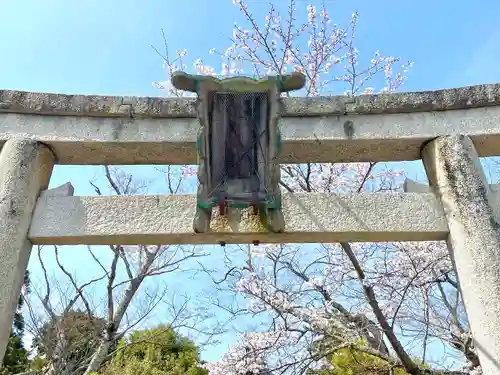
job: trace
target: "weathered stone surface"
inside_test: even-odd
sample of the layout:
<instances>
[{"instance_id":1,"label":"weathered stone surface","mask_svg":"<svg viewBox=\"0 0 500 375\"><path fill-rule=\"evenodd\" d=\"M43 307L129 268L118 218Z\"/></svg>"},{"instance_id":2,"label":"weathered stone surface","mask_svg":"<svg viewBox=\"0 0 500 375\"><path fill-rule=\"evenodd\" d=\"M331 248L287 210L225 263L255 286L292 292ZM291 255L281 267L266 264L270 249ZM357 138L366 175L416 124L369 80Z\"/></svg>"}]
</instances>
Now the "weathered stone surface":
<instances>
[{"instance_id":1,"label":"weathered stone surface","mask_svg":"<svg viewBox=\"0 0 500 375\"><path fill-rule=\"evenodd\" d=\"M76 115L89 116L107 116L111 117L120 116L119 108L123 103L123 97L96 96L56 94L48 93L36 93L19 91L3 90L0 93L0 112L8 112L32 114Z\"/></svg>"},{"instance_id":2,"label":"weathered stone surface","mask_svg":"<svg viewBox=\"0 0 500 375\"><path fill-rule=\"evenodd\" d=\"M500 206L498 202L498 194L489 187L478 156L471 139L463 135L441 136L424 147L422 156L429 180L441 201L448 224L450 234L448 243L460 285L465 306L484 375L495 375L499 374L500 352L500 287L500 259L499 255L500 243Z\"/></svg>"},{"instance_id":3,"label":"weathered stone surface","mask_svg":"<svg viewBox=\"0 0 500 375\"><path fill-rule=\"evenodd\" d=\"M283 99L283 116L316 116L350 114L368 114L405 113L474 108L500 105L500 84L490 84L432 91L398 93L374 95L363 95L354 97L340 96L305 98L295 97ZM30 114L65 115L111 117L160 118L195 117L194 98L127 97L111 96L93 96L22 92L24 91L0 90L0 112L9 112ZM123 105L131 106L130 110L123 110Z\"/></svg>"},{"instance_id":4,"label":"weathered stone surface","mask_svg":"<svg viewBox=\"0 0 500 375\"><path fill-rule=\"evenodd\" d=\"M74 189L73 185L69 182L66 183L55 188L44 190L41 192L40 197L62 197L73 196L74 194Z\"/></svg>"},{"instance_id":5,"label":"weathered stone surface","mask_svg":"<svg viewBox=\"0 0 500 375\"><path fill-rule=\"evenodd\" d=\"M404 113L448 110L474 108L500 105L500 84L487 84L431 91L394 93L393 94L371 95L366 95L356 96L354 104L347 104L347 113L371 114L380 113Z\"/></svg>"},{"instance_id":6,"label":"weathered stone surface","mask_svg":"<svg viewBox=\"0 0 500 375\"><path fill-rule=\"evenodd\" d=\"M286 117L281 119L282 146L279 161L283 163L324 162L366 162L414 160L420 159L422 145L439 136L450 134L467 134L472 138L481 156L500 156L500 106L490 107L448 111L370 115L338 115L319 117ZM58 164L112 165L117 164L197 164L196 141L199 124L196 118L149 118L145 119L88 117L84 116L38 116L10 113L0 113L0 144L8 139L27 138L38 140L49 146L56 156Z\"/></svg>"},{"instance_id":7,"label":"weathered stone surface","mask_svg":"<svg viewBox=\"0 0 500 375\"><path fill-rule=\"evenodd\" d=\"M241 225L239 234L225 230L202 234L193 234L192 221L195 210L196 198L189 195L167 196L136 196L84 197L80 196L60 198L41 197L37 204L29 234L30 240L35 244L57 244L61 245L82 244L210 244L221 242L241 244L259 240L263 243L308 243L350 241L397 241L442 240L446 238L448 230L442 209L433 194L390 193L342 195L307 193L309 194L283 195L283 208L286 224L286 232L281 234L256 232Z\"/></svg>"},{"instance_id":8,"label":"weathered stone surface","mask_svg":"<svg viewBox=\"0 0 500 375\"><path fill-rule=\"evenodd\" d=\"M31 223L32 215L40 190L47 188L53 165L53 156L49 149L37 142L30 140L12 140L5 143L0 153L0 358L3 358L12 325L13 315L16 309L26 269L28 265L32 245L28 240L27 235Z\"/></svg>"}]
</instances>

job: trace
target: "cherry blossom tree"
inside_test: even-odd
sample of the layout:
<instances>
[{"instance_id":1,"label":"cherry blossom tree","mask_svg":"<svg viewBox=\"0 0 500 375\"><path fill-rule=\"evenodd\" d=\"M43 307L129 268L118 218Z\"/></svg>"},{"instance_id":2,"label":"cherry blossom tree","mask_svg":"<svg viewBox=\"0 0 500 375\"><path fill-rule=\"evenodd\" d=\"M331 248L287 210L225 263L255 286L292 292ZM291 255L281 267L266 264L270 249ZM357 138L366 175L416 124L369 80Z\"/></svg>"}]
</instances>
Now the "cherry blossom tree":
<instances>
[{"instance_id":1,"label":"cherry blossom tree","mask_svg":"<svg viewBox=\"0 0 500 375\"><path fill-rule=\"evenodd\" d=\"M238 295L230 303L214 300L215 305L234 316L251 315L262 322L259 329L241 334L240 341L232 347L220 361L206 365L212 375L258 374L264 372L300 374L312 369L335 371L330 361L341 349L349 348L378 357L395 369L400 368L413 375L428 373L457 374L480 374L480 366L473 345L455 273L446 246L441 243L406 243L368 244L348 243L294 246L225 247L224 270L203 269L212 275L218 292ZM355 46L356 28L360 16L356 11L343 27L331 22L331 12L324 3L318 6L307 5L304 19L299 19L302 3L290 0L287 10L271 4L267 16L262 21L254 16L249 5L241 0L233 0L233 4L241 11L242 23L235 23L230 45L225 49L212 48L208 53L221 57L220 69L205 63L201 58L195 58L191 68L187 50L177 51L172 58L167 47L162 55L167 76L165 81L153 83L170 97L187 95L169 85L169 77L174 71L181 70L216 76L250 75L258 77L294 71L302 72L308 78L306 87L295 94L310 97L335 94L350 95L369 95L393 92L403 86L412 62L403 64L399 58L375 51L372 56L362 55ZM281 187L290 193L303 192L359 193L366 192L384 193L400 189L405 174L394 166L375 163L309 163L297 165L283 165ZM183 171L185 178L192 178L197 170L192 166L184 166Z\"/></svg>"}]
</instances>

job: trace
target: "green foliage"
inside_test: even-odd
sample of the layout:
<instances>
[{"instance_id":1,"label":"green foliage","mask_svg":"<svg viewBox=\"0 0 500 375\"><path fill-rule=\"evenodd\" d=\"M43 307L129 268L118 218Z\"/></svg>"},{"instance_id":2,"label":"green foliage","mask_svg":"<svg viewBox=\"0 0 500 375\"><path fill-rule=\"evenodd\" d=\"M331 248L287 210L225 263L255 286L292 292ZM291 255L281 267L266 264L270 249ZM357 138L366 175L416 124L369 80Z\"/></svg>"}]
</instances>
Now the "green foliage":
<instances>
[{"instance_id":1,"label":"green foliage","mask_svg":"<svg viewBox=\"0 0 500 375\"><path fill-rule=\"evenodd\" d=\"M334 367L333 371L328 371L328 375L385 375L389 374L400 375L409 375L404 369L396 368L391 374L390 370L392 366L389 362L376 356L366 353L354 348L345 348L336 352L332 357L330 362Z\"/></svg>"},{"instance_id":2,"label":"green foliage","mask_svg":"<svg viewBox=\"0 0 500 375\"><path fill-rule=\"evenodd\" d=\"M43 325L38 334L33 340L33 346L39 355L45 355L47 359L53 358L56 348L64 348L63 354L67 362L77 363L88 358L90 354L96 349L99 343L99 339L105 327L106 323L104 319L94 316L89 316L87 312L78 311L71 311L48 321Z\"/></svg>"},{"instance_id":3,"label":"green foliage","mask_svg":"<svg viewBox=\"0 0 500 375\"><path fill-rule=\"evenodd\" d=\"M148 330L134 331L127 340L122 339L117 348L117 352L110 362L105 365L101 372L101 375L134 375L138 374L145 375L206 375L207 371L197 366L199 359L199 353L194 343L186 338L177 334L171 329L165 326L161 326Z\"/></svg>"},{"instance_id":4,"label":"green foliage","mask_svg":"<svg viewBox=\"0 0 500 375\"><path fill-rule=\"evenodd\" d=\"M23 372L28 368L29 362L28 356L28 352L25 348L22 340L22 336L18 336L11 333L3 361L3 368L7 370L9 374L10 373L14 374L18 373Z\"/></svg>"},{"instance_id":5,"label":"green foliage","mask_svg":"<svg viewBox=\"0 0 500 375\"><path fill-rule=\"evenodd\" d=\"M13 324L4 358L3 358L1 374L18 373L27 370L29 364L28 351L24 346L23 339L25 324L24 318L22 314L22 310L24 303L24 298L20 294L16 311L14 315ZM27 294L29 291L30 282L29 275L29 271L26 271L23 284Z\"/></svg>"},{"instance_id":6,"label":"green foliage","mask_svg":"<svg viewBox=\"0 0 500 375\"><path fill-rule=\"evenodd\" d=\"M37 355L31 360L29 369L32 371L41 371L47 366L48 362L47 360L39 355Z\"/></svg>"},{"instance_id":7,"label":"green foliage","mask_svg":"<svg viewBox=\"0 0 500 375\"><path fill-rule=\"evenodd\" d=\"M394 368L393 364L386 360L375 355L364 352L362 349L367 347L367 343L361 339L356 342L351 346L336 350L331 356L329 360L334 369L315 371L310 371L310 375L386 375L390 374L395 375L409 375L403 368ZM329 345L328 341L317 342L317 349L328 350L338 346L338 343L333 343Z\"/></svg>"}]
</instances>

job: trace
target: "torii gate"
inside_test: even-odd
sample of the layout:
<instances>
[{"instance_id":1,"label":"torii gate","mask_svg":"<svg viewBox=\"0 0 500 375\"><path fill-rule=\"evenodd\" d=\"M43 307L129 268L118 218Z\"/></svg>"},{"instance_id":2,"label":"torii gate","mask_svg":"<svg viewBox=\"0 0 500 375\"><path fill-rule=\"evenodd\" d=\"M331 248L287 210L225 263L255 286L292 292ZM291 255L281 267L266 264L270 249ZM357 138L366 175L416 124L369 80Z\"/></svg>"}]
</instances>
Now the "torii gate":
<instances>
[{"instance_id":1,"label":"torii gate","mask_svg":"<svg viewBox=\"0 0 500 375\"><path fill-rule=\"evenodd\" d=\"M73 196L71 184L46 192L54 164L96 165L165 164L196 164L196 134L199 127L193 98L112 97L0 91L0 257L0 358L4 352L32 245L45 244L65 245L88 244L175 244L250 243L256 239L263 243L290 243L406 241L447 240L460 281L463 297L485 375L497 374L500 357L500 234L499 190L488 185L478 157L500 155L500 84L423 92L349 97L283 98L281 125L282 146L279 163L397 161L422 159L432 188L408 183L405 193L380 193L345 195L316 193L289 195L283 193L283 210L286 226L284 234L243 229L238 233L216 228L207 233L193 234L192 220L196 202L194 196L127 196L91 197Z\"/></svg>"}]
</instances>

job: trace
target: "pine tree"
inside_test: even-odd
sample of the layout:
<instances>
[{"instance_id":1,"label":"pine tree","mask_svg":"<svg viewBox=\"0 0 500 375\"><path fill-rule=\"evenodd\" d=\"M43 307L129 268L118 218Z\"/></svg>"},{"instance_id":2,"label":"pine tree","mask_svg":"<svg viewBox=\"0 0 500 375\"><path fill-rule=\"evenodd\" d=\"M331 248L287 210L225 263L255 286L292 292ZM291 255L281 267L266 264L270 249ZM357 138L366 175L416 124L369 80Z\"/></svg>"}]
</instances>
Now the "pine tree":
<instances>
[{"instance_id":1,"label":"pine tree","mask_svg":"<svg viewBox=\"0 0 500 375\"><path fill-rule=\"evenodd\" d=\"M25 327L25 322L22 313L22 309L24 305L24 298L21 292L16 311L14 315L13 324L9 340L3 362L3 373L6 369L10 373L14 374L27 370L29 362L28 355L28 351L24 346L23 339ZM27 270L24 277L23 287L26 294L29 293L30 281L29 271Z\"/></svg>"}]
</instances>

